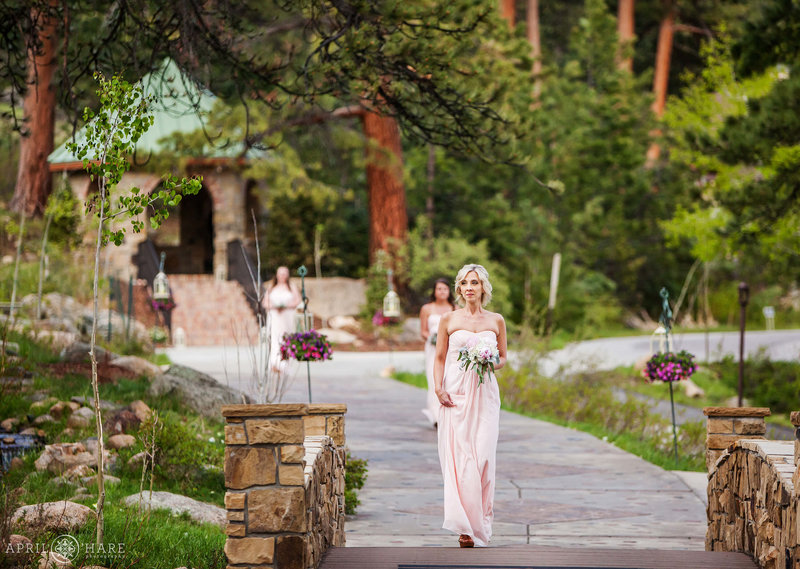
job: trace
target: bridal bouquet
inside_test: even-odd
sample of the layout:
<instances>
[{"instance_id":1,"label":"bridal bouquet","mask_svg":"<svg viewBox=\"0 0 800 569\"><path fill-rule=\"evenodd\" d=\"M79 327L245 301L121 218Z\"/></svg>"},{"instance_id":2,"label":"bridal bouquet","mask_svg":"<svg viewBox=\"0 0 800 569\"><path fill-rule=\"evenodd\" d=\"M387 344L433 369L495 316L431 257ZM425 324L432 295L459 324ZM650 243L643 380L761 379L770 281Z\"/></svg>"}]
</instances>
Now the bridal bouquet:
<instances>
[{"instance_id":1,"label":"bridal bouquet","mask_svg":"<svg viewBox=\"0 0 800 569\"><path fill-rule=\"evenodd\" d=\"M429 342L432 344L430 345L436 346L438 334L436 331L429 336Z\"/></svg>"},{"instance_id":2,"label":"bridal bouquet","mask_svg":"<svg viewBox=\"0 0 800 569\"><path fill-rule=\"evenodd\" d=\"M459 350L457 361L461 362L461 369L467 370L471 368L478 374L479 380L479 385L483 382L484 376L487 372L494 372L494 368L495 364L499 363L499 352L497 346L496 340L476 337L469 340L464 347Z\"/></svg>"}]
</instances>

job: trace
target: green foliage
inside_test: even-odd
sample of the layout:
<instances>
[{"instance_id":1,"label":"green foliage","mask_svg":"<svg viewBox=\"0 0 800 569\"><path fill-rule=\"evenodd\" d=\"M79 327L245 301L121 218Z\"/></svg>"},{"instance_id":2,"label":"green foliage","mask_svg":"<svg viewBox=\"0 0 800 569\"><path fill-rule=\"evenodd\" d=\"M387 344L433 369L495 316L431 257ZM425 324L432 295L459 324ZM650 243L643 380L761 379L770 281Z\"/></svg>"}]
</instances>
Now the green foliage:
<instances>
[{"instance_id":1,"label":"green foliage","mask_svg":"<svg viewBox=\"0 0 800 569\"><path fill-rule=\"evenodd\" d=\"M183 492L200 493L207 493L210 489L217 488L219 492L214 501L219 501L223 498L221 492L224 487L222 468L224 453L224 438L219 434L215 437L209 438L198 425L188 421L186 417L171 413L164 413L160 415L163 426L156 438L157 451L154 470L155 479L158 484L176 484ZM143 423L141 429L148 430L148 425Z\"/></svg>"},{"instance_id":2,"label":"green foliage","mask_svg":"<svg viewBox=\"0 0 800 569\"><path fill-rule=\"evenodd\" d=\"M66 147L79 158L92 180L97 180L100 191L88 200L86 206L87 212L95 212L100 220L99 232L102 246L111 241L117 245L121 244L127 229L125 225L114 227L104 225L105 221L120 217L129 222L134 232L140 232L144 227L144 222L139 217L146 207L152 208L150 219L151 226L155 230L169 215L168 208L176 206L185 194L195 194L201 189L201 180L197 178L177 178L171 175L165 176L159 189L152 194L142 194L140 188L134 187L112 197L113 192L131 165L129 158L133 153L137 142L153 123L153 117L148 111L148 107L152 102L143 95L141 86L130 84L117 74L108 79L97 71L94 76L99 85L97 92L100 108L96 113L87 107L82 118L88 123L84 126L85 140L68 142Z\"/></svg>"},{"instance_id":3,"label":"green foliage","mask_svg":"<svg viewBox=\"0 0 800 569\"><path fill-rule=\"evenodd\" d=\"M345 514L352 515L356 513L357 507L361 503L357 496L357 491L364 487L367 476L367 472L368 460L353 457L348 449L346 453L345 486Z\"/></svg>"},{"instance_id":4,"label":"green foliage","mask_svg":"<svg viewBox=\"0 0 800 569\"><path fill-rule=\"evenodd\" d=\"M49 197L44 215L52 218L51 224L48 235L48 243L58 245L62 245L71 250L80 243L80 234L78 230L80 223L79 203L65 178L63 183L58 185Z\"/></svg>"},{"instance_id":5,"label":"green foliage","mask_svg":"<svg viewBox=\"0 0 800 569\"><path fill-rule=\"evenodd\" d=\"M427 220L420 216L417 220L417 225L409 234L406 250L401 253L405 261L406 278L419 299L426 302L436 278L445 278L454 283L456 275L463 265L474 263L481 264L487 269L493 289L493 300L487 308L507 315L510 310L510 289L507 272L502 265L492 259L487 240L471 243L457 231L438 236L431 242L426 238Z\"/></svg>"},{"instance_id":6,"label":"green foliage","mask_svg":"<svg viewBox=\"0 0 800 569\"><path fill-rule=\"evenodd\" d=\"M763 355L745 360L744 379L744 397L751 401L754 406L769 407L773 414L786 414L797 410L798 401L800 401L800 363L792 361L774 361ZM709 365L712 369L731 390L738 390L738 361L731 356L727 356L719 362Z\"/></svg>"}]
</instances>

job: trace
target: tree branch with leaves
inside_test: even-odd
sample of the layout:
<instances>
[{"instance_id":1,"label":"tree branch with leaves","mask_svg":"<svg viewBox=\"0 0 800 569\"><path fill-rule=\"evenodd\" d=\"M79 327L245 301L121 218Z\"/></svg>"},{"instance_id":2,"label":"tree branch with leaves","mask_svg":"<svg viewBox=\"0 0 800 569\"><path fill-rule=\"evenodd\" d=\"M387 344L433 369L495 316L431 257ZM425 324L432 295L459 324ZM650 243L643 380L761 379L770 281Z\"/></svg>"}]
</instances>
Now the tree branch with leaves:
<instances>
[{"instance_id":1,"label":"tree branch with leaves","mask_svg":"<svg viewBox=\"0 0 800 569\"><path fill-rule=\"evenodd\" d=\"M100 107L97 113L86 107L83 117L86 122L85 140L81 142L73 141L67 146L83 163L83 167L97 183L98 193L86 202L87 213L94 213L98 220L93 279L93 315L90 346L92 373L92 384L98 443L97 454L98 499L97 504L97 544L103 543L104 527L103 513L105 498L104 475L104 443L99 391L96 346L99 290L100 252L110 241L119 246L123 241L129 225L133 232L140 232L145 225L140 217L146 208L152 208L151 225L156 229L169 215L168 207L177 205L184 195L196 194L201 186L201 178L177 178L171 175L166 176L159 191L152 194L144 194L136 187L120 192L115 191L131 164L129 160L139 139L152 125L154 120L148 109L153 101L144 96L141 86L132 85L117 75L108 79L96 72L95 78L99 85L97 92ZM115 219L121 220L113 228L110 222Z\"/></svg>"}]
</instances>

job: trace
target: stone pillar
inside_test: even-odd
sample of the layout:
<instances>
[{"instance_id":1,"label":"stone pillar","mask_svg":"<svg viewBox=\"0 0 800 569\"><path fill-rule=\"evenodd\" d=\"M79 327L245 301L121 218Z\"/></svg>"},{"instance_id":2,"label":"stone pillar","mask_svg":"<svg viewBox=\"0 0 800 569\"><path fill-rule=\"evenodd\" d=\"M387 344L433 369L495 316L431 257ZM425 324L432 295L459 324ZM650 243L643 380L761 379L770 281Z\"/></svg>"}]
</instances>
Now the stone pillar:
<instances>
[{"instance_id":1,"label":"stone pillar","mask_svg":"<svg viewBox=\"0 0 800 569\"><path fill-rule=\"evenodd\" d=\"M228 558L229 568L288 569L306 569L316 567L327 546L344 544L344 419L347 406L339 404L271 404L267 405L226 405L221 408L226 421L225 475L227 519L225 552Z\"/></svg>"},{"instance_id":2,"label":"stone pillar","mask_svg":"<svg viewBox=\"0 0 800 569\"><path fill-rule=\"evenodd\" d=\"M705 407L702 412L708 417L707 424L706 463L709 472L724 451L739 439L763 439L766 432L765 417L771 414L770 408L736 407Z\"/></svg>"}]
</instances>

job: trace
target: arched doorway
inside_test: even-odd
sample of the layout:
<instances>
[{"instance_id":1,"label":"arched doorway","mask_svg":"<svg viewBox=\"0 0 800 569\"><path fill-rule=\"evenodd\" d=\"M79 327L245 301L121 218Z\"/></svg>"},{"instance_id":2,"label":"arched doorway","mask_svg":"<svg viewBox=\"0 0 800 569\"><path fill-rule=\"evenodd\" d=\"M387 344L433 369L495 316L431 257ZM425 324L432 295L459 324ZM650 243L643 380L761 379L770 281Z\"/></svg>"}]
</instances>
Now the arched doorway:
<instances>
[{"instance_id":1,"label":"arched doorway","mask_svg":"<svg viewBox=\"0 0 800 569\"><path fill-rule=\"evenodd\" d=\"M184 196L179 205L171 210L169 217L158 230L149 230L148 237L152 240L159 255L162 251L166 253L165 270L168 274L213 274L214 248L213 204L209 191L203 185L197 195Z\"/></svg>"}]
</instances>

